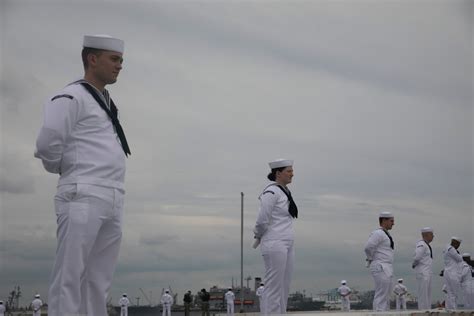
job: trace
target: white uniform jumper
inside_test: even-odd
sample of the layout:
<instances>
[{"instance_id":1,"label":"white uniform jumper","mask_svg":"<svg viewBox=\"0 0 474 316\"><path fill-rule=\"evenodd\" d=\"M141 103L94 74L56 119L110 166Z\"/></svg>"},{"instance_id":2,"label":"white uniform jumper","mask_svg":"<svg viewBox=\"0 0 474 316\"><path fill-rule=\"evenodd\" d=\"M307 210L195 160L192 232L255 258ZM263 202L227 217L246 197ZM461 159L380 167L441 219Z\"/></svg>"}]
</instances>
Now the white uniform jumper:
<instances>
[{"instance_id":1,"label":"white uniform jumper","mask_svg":"<svg viewBox=\"0 0 474 316\"><path fill-rule=\"evenodd\" d=\"M462 257L456 249L452 245L447 245L444 251L443 250L445 266L444 271L444 276L447 292L447 299L445 303L447 310L457 310L457 299L459 299L461 287L461 264L463 261Z\"/></svg>"},{"instance_id":2,"label":"white uniform jumper","mask_svg":"<svg viewBox=\"0 0 474 316\"><path fill-rule=\"evenodd\" d=\"M0 305L0 316L4 316L6 309L4 305L3 304L2 302Z\"/></svg>"},{"instance_id":3,"label":"white uniform jumper","mask_svg":"<svg viewBox=\"0 0 474 316\"><path fill-rule=\"evenodd\" d=\"M233 316L234 314L234 306L235 294L231 291L229 289L229 291L225 293L225 298L227 309L227 316Z\"/></svg>"},{"instance_id":4,"label":"white uniform jumper","mask_svg":"<svg viewBox=\"0 0 474 316\"><path fill-rule=\"evenodd\" d=\"M118 302L119 306L121 307L121 311L120 316L128 316L128 307L130 304L130 302L128 298L126 297L121 297Z\"/></svg>"},{"instance_id":5,"label":"white uniform jumper","mask_svg":"<svg viewBox=\"0 0 474 316\"><path fill-rule=\"evenodd\" d=\"M431 309L431 292L432 268L433 261L432 256L432 250L428 243L423 240L417 242L415 248L415 252L413 264L415 270L417 283L418 309L421 310Z\"/></svg>"},{"instance_id":6,"label":"white uniform jumper","mask_svg":"<svg viewBox=\"0 0 474 316\"><path fill-rule=\"evenodd\" d=\"M375 292L373 306L374 311L387 311L390 309L389 303L391 291L393 275L393 266L394 250L391 246L391 241L387 232L380 228L371 233L365 247L365 253L370 263L371 261L369 268L374 280L375 286Z\"/></svg>"},{"instance_id":7,"label":"white uniform jumper","mask_svg":"<svg viewBox=\"0 0 474 316\"><path fill-rule=\"evenodd\" d=\"M256 293L257 297L259 298L259 302L260 312L263 313L264 304L263 297L264 292L265 288L262 284L261 286L257 288Z\"/></svg>"},{"instance_id":8,"label":"white uniform jumper","mask_svg":"<svg viewBox=\"0 0 474 316\"><path fill-rule=\"evenodd\" d=\"M468 310L474 309L474 280L472 276L472 269L470 265L465 262L461 263L461 290L464 309L470 309Z\"/></svg>"},{"instance_id":9,"label":"white uniform jumper","mask_svg":"<svg viewBox=\"0 0 474 316\"><path fill-rule=\"evenodd\" d=\"M260 208L254 231L255 236L261 240L261 252L264 260L265 268L265 275L264 280L265 286L265 290L263 294L263 307L262 314L282 314L286 313L287 303L292 275L294 262L294 250L293 246L294 242L293 217L289 214L289 200L285 193L274 182L267 186L260 196Z\"/></svg>"},{"instance_id":10,"label":"white uniform jumper","mask_svg":"<svg viewBox=\"0 0 474 316\"><path fill-rule=\"evenodd\" d=\"M341 295L341 307L342 311L350 311L350 297L351 289L346 285L342 285L338 288L337 292Z\"/></svg>"},{"instance_id":11,"label":"white uniform jumper","mask_svg":"<svg viewBox=\"0 0 474 316\"><path fill-rule=\"evenodd\" d=\"M163 316L167 316L165 315L171 316L171 306L172 306L174 301L172 296L170 294L166 293L164 293L161 298L161 303L163 308L162 315Z\"/></svg>"},{"instance_id":12,"label":"white uniform jumper","mask_svg":"<svg viewBox=\"0 0 474 316\"><path fill-rule=\"evenodd\" d=\"M31 306L33 310L33 316L40 316L41 314L41 308L43 304L43 303L40 298L36 298L32 301Z\"/></svg>"},{"instance_id":13,"label":"white uniform jumper","mask_svg":"<svg viewBox=\"0 0 474 316\"><path fill-rule=\"evenodd\" d=\"M399 283L395 285L393 293L394 292L396 295L396 310L406 310L406 299L407 289L405 285Z\"/></svg>"},{"instance_id":14,"label":"white uniform jumper","mask_svg":"<svg viewBox=\"0 0 474 316\"><path fill-rule=\"evenodd\" d=\"M106 316L106 300L111 283L122 236L123 201L124 197L125 155L110 118L88 91L76 81L67 86L46 104L44 110L44 122L37 139L35 157L40 158L46 170L60 175L55 202L57 221L57 251L49 289L48 316L85 315Z\"/></svg>"}]
</instances>

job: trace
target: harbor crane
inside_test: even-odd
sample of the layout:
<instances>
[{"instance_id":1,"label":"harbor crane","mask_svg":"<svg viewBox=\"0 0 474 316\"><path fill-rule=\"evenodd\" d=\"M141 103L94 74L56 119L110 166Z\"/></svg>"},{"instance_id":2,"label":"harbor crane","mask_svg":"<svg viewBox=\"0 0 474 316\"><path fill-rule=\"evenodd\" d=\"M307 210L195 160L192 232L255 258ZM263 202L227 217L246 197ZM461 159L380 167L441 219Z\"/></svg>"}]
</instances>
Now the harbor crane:
<instances>
[{"instance_id":1,"label":"harbor crane","mask_svg":"<svg viewBox=\"0 0 474 316\"><path fill-rule=\"evenodd\" d=\"M152 302L151 301L146 294L142 288L139 288L139 289L144 296L145 298L148 302L150 306L152 306Z\"/></svg>"}]
</instances>

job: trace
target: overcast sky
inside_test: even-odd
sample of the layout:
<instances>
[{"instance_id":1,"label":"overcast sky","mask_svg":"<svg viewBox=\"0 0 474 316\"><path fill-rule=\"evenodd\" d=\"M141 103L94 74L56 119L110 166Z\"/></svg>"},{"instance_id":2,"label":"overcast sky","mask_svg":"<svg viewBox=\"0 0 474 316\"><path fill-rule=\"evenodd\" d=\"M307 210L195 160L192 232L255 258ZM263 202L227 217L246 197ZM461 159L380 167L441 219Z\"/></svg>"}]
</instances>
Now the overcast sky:
<instances>
[{"instance_id":1,"label":"overcast sky","mask_svg":"<svg viewBox=\"0 0 474 316\"><path fill-rule=\"evenodd\" d=\"M69 82L83 75L80 53L83 34L109 34L125 40L124 66L117 83L108 88L118 107L132 153L127 162L124 238L111 292L114 303L125 290L132 297L140 296L139 288L152 292L155 303L162 288L170 286L181 295L187 289L194 291L214 285L229 287L232 278L240 280L240 191L245 193L244 276L264 276L260 251L251 249L252 229L258 212L258 196L266 183L267 161L282 157L295 160L295 176L290 187L301 214L296 223L296 263L292 289L314 294L337 286L342 278L359 290L371 290L374 284L365 266L363 248L370 232L378 226L377 215L381 209L395 213L395 278L404 277L410 292L416 293L415 278L410 266L420 227L434 227L434 300L441 297L442 250L453 234L462 237L461 251L474 252L473 178L473 1L322 1L70 1L0 0L0 105L1 127L0 189L0 300L16 285L22 286L26 303L37 291L45 298L56 245L53 200L57 176L45 172L33 153L45 101Z\"/></svg>"}]
</instances>

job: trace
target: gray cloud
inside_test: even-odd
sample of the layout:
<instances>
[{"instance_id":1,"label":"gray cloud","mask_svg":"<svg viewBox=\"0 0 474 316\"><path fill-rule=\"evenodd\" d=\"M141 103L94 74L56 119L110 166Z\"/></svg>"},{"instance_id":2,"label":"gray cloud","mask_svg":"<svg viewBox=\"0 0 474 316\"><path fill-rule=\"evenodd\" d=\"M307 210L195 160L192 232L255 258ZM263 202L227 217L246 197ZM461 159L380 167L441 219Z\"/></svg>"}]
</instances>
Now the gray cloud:
<instances>
[{"instance_id":1,"label":"gray cloud","mask_svg":"<svg viewBox=\"0 0 474 316\"><path fill-rule=\"evenodd\" d=\"M26 181L17 181L4 178L0 180L0 191L8 193L16 194L31 193L33 192L33 187L31 183Z\"/></svg>"},{"instance_id":2,"label":"gray cloud","mask_svg":"<svg viewBox=\"0 0 474 316\"><path fill-rule=\"evenodd\" d=\"M7 193L12 194L29 194L34 193L35 189L33 180L31 174L30 175L31 169L30 157L24 155L20 152L25 148L19 149L19 146L14 150L17 152L11 152L7 149L2 150L2 154L0 158L0 191L2 195Z\"/></svg>"},{"instance_id":3,"label":"gray cloud","mask_svg":"<svg viewBox=\"0 0 474 316\"><path fill-rule=\"evenodd\" d=\"M179 236L177 235L167 235L153 234L155 235L141 236L139 242L139 243L145 246L159 246L165 243L171 242L179 240Z\"/></svg>"}]
</instances>

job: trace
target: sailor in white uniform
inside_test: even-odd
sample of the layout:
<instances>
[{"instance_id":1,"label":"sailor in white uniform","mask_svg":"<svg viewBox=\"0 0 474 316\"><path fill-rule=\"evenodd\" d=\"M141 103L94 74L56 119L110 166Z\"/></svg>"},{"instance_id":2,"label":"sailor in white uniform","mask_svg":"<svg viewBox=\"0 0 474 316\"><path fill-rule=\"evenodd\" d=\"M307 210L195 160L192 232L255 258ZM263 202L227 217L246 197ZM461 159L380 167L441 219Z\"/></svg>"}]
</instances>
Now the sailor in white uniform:
<instances>
[{"instance_id":1,"label":"sailor in white uniform","mask_svg":"<svg viewBox=\"0 0 474 316\"><path fill-rule=\"evenodd\" d=\"M263 294L263 307L262 314L282 314L286 313L287 303L294 263L294 237L293 222L298 214L298 210L287 185L292 182L293 174L293 161L289 160L279 159L269 163L271 171L267 178L271 181L265 188L260 196L260 208L254 230L255 238L254 248L261 242L261 251L265 266L265 290Z\"/></svg>"},{"instance_id":2,"label":"sailor in white uniform","mask_svg":"<svg viewBox=\"0 0 474 316\"><path fill-rule=\"evenodd\" d=\"M40 316L41 314L41 308L43 304L43 303L40 298L40 295L38 294L36 294L34 299L31 304L31 307L33 311L33 316Z\"/></svg>"},{"instance_id":3,"label":"sailor in white uniform","mask_svg":"<svg viewBox=\"0 0 474 316\"><path fill-rule=\"evenodd\" d=\"M259 299L259 304L260 312L262 313L264 305L263 300L263 294L265 289L264 284L265 283L260 283L260 285L257 289L256 291L256 295Z\"/></svg>"},{"instance_id":4,"label":"sailor in white uniform","mask_svg":"<svg viewBox=\"0 0 474 316\"><path fill-rule=\"evenodd\" d=\"M107 316L106 303L121 242L124 190L125 160L130 151L122 128L118 120L117 109L106 89L105 85L115 83L122 67L124 44L122 40L104 35L84 36L82 56L85 72L84 78L68 85L46 102L44 109L44 121L36 142L35 157L40 158L46 171L59 175L55 206L58 226L57 231L58 240L55 261L50 282L48 298L48 316L86 315Z\"/></svg>"},{"instance_id":5,"label":"sailor in white uniform","mask_svg":"<svg viewBox=\"0 0 474 316\"><path fill-rule=\"evenodd\" d=\"M396 297L396 310L406 310L406 295L408 291L406 287L403 283L403 279L401 278L399 279L398 280L398 284L395 285L393 292L395 293Z\"/></svg>"},{"instance_id":6,"label":"sailor in white uniform","mask_svg":"<svg viewBox=\"0 0 474 316\"><path fill-rule=\"evenodd\" d=\"M342 280L341 282L341 286L337 289L338 292L341 297L341 307L342 311L350 311L350 294L352 293L351 289L347 286L347 282L346 280Z\"/></svg>"},{"instance_id":7,"label":"sailor in white uniform","mask_svg":"<svg viewBox=\"0 0 474 316\"><path fill-rule=\"evenodd\" d=\"M463 309L467 309L469 310L474 309L474 287L473 272L471 264L471 257L470 253L462 253L463 262L461 264L461 290L463 306Z\"/></svg>"},{"instance_id":8,"label":"sailor in white uniform","mask_svg":"<svg viewBox=\"0 0 474 316\"><path fill-rule=\"evenodd\" d=\"M235 295L230 287L227 292L224 294L227 308L227 316L233 316L234 314L234 305Z\"/></svg>"},{"instance_id":9,"label":"sailor in white uniform","mask_svg":"<svg viewBox=\"0 0 474 316\"><path fill-rule=\"evenodd\" d=\"M165 290L165 293L162 295L161 300L162 308L163 306L162 316L171 316L171 306L172 306L174 302L173 297L169 294L169 290Z\"/></svg>"},{"instance_id":10,"label":"sailor in white uniform","mask_svg":"<svg viewBox=\"0 0 474 316\"><path fill-rule=\"evenodd\" d=\"M367 263L374 280L375 286L375 291L373 303L373 307L374 311L388 311L390 307L389 303L390 299L393 275L394 243L393 239L389 232L392 228L394 224L394 216L389 212L381 212L379 216L379 221L380 227L371 233L364 249Z\"/></svg>"},{"instance_id":11,"label":"sailor in white uniform","mask_svg":"<svg viewBox=\"0 0 474 316\"><path fill-rule=\"evenodd\" d=\"M459 253L458 249L460 245L462 240L458 237L451 237L451 243L447 245L443 252L444 254L444 261L445 265L444 272L444 278L446 286L447 292L446 309L450 311L457 309L457 302L460 298L461 292L461 278L460 280L461 272L461 264L463 261L462 257Z\"/></svg>"},{"instance_id":12,"label":"sailor in white uniform","mask_svg":"<svg viewBox=\"0 0 474 316\"><path fill-rule=\"evenodd\" d=\"M130 302L128 298L126 293L123 293L122 297L119 299L118 303L121 309L121 313L120 316L128 316L128 307L130 304Z\"/></svg>"},{"instance_id":13,"label":"sailor in white uniform","mask_svg":"<svg viewBox=\"0 0 474 316\"><path fill-rule=\"evenodd\" d=\"M6 309L4 304L2 300L0 300L0 316L4 316L5 314Z\"/></svg>"},{"instance_id":14,"label":"sailor in white uniform","mask_svg":"<svg viewBox=\"0 0 474 316\"><path fill-rule=\"evenodd\" d=\"M34 297L33 301L31 303L31 307L33 311L33 316L40 316L41 314L41 308L43 305L43 303L41 299L39 294L36 294Z\"/></svg>"},{"instance_id":15,"label":"sailor in white uniform","mask_svg":"<svg viewBox=\"0 0 474 316\"><path fill-rule=\"evenodd\" d=\"M433 256L433 252L430 244L434 238L433 229L430 227L425 227L421 229L422 240L416 242L414 259L412 264L412 268L415 269L417 284L417 288L418 310L424 310L431 309L431 286L433 271L432 272Z\"/></svg>"}]
</instances>

